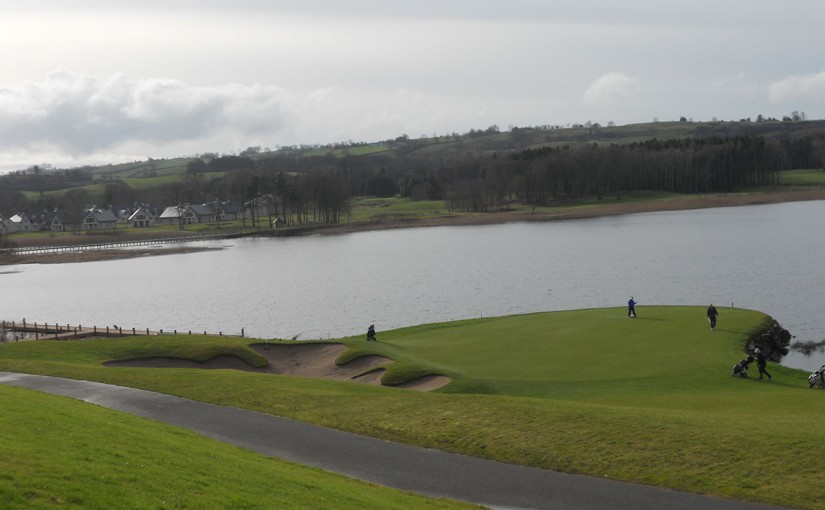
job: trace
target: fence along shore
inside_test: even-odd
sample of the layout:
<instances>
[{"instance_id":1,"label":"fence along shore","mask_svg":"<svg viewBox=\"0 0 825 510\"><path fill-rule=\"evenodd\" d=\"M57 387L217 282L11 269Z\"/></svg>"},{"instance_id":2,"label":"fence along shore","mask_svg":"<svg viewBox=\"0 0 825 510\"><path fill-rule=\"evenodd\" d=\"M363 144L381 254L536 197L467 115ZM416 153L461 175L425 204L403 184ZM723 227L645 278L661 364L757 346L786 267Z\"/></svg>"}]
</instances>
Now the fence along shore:
<instances>
[{"instance_id":1,"label":"fence along shore","mask_svg":"<svg viewBox=\"0 0 825 510\"><path fill-rule=\"evenodd\" d=\"M24 319L20 321L9 321L3 320L0 324L0 337L5 342L7 333L20 333L34 335L34 340L65 340L98 337L111 337L173 335L186 335L201 334L207 336L225 336L223 332L212 333L188 330L184 332L176 330L170 331L133 328L125 328L114 325L102 327L94 325L90 326L53 323L28 322ZM243 327L240 332L240 337L245 337L245 331ZM32 339L31 336L23 339ZM21 340L15 337L15 341Z\"/></svg>"}]
</instances>

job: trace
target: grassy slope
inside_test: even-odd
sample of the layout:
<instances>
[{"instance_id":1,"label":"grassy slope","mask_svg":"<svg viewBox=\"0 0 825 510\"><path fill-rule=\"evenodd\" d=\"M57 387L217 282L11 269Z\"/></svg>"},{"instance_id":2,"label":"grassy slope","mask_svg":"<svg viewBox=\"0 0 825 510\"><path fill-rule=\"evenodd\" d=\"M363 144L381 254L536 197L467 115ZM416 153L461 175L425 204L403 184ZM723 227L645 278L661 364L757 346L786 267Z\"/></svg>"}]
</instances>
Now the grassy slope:
<instances>
[{"instance_id":1,"label":"grassy slope","mask_svg":"<svg viewBox=\"0 0 825 510\"><path fill-rule=\"evenodd\" d=\"M430 499L378 487L321 471L262 456L173 427L65 398L0 385L0 401L4 410L0 415L0 500L4 509L56 508L190 508L194 509L227 508L272 508L276 503L279 508L439 508L467 508L471 506Z\"/></svg>"},{"instance_id":2,"label":"grassy slope","mask_svg":"<svg viewBox=\"0 0 825 510\"><path fill-rule=\"evenodd\" d=\"M819 471L808 466L825 455L825 434L819 421L823 392L808 389L802 372L771 365L774 382L731 378L730 367L741 358L744 338L768 318L757 312L721 308L719 330L709 331L702 307L639 307L639 319L629 320L622 308L557 312L429 325L379 333L379 343L367 345L360 339L343 339L359 352L378 351L399 361L393 369L400 373L443 372L456 378L442 393L426 394L354 384L238 372L159 369L110 369L99 366L102 360L158 353L197 357L201 351L220 352L219 341L243 350L244 339L169 339L99 340L71 343L42 342L0 346L0 369L78 377L152 389L209 401L264 411L379 437L522 464L665 486L684 490L810 508L825 508Z\"/></svg>"}]
</instances>

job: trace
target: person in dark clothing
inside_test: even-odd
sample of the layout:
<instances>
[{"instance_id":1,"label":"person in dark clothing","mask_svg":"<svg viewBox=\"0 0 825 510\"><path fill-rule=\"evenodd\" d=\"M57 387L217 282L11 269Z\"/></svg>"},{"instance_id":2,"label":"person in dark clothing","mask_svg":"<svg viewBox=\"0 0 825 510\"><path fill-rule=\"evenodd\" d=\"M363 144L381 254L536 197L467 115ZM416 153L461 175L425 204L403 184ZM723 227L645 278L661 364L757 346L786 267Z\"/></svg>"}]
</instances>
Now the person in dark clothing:
<instances>
[{"instance_id":1,"label":"person in dark clothing","mask_svg":"<svg viewBox=\"0 0 825 510\"><path fill-rule=\"evenodd\" d=\"M367 334L367 341L376 341L376 334L374 324L373 324L369 326Z\"/></svg>"},{"instance_id":2,"label":"person in dark clothing","mask_svg":"<svg viewBox=\"0 0 825 510\"><path fill-rule=\"evenodd\" d=\"M767 372L766 367L766 361L767 361L765 356L759 348L756 348L754 352L757 357L757 364L759 372L759 379L763 379L763 375L767 376L770 381L773 377Z\"/></svg>"},{"instance_id":3,"label":"person in dark clothing","mask_svg":"<svg viewBox=\"0 0 825 510\"><path fill-rule=\"evenodd\" d=\"M718 315L718 311L717 310L712 303L711 303L707 310L707 317L710 324L711 330L715 330L716 323L716 319Z\"/></svg>"},{"instance_id":4,"label":"person in dark clothing","mask_svg":"<svg viewBox=\"0 0 825 510\"><path fill-rule=\"evenodd\" d=\"M636 317L635 306L636 303L633 297L631 296L628 302L628 317L634 318Z\"/></svg>"}]
</instances>

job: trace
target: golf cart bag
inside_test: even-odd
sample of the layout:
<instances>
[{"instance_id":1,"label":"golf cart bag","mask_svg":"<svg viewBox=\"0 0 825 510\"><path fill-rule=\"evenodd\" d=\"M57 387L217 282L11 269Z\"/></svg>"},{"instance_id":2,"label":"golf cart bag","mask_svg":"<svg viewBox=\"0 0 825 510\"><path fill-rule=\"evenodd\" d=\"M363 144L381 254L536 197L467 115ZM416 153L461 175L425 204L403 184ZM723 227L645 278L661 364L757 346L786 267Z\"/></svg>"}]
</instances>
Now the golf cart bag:
<instances>
[{"instance_id":1,"label":"golf cart bag","mask_svg":"<svg viewBox=\"0 0 825 510\"><path fill-rule=\"evenodd\" d=\"M808 379L809 384L809 388L814 388L812 387L817 386L820 388L825 388L825 364L816 371L811 374Z\"/></svg>"},{"instance_id":2,"label":"golf cart bag","mask_svg":"<svg viewBox=\"0 0 825 510\"><path fill-rule=\"evenodd\" d=\"M753 356L749 356L733 366L732 373L733 376L737 376L745 378L748 377L747 372L749 366L754 360Z\"/></svg>"}]
</instances>

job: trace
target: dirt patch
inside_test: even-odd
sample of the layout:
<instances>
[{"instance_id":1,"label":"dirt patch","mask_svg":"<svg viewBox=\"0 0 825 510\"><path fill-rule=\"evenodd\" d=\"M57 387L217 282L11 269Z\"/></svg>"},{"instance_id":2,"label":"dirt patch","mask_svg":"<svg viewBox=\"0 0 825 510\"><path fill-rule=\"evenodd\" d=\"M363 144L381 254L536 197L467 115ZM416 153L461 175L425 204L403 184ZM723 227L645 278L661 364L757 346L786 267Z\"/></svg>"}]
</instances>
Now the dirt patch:
<instances>
[{"instance_id":1,"label":"dirt patch","mask_svg":"<svg viewBox=\"0 0 825 510\"><path fill-rule=\"evenodd\" d=\"M336 359L347 349L346 345L331 343L308 343L304 344L256 344L249 346L266 359L270 365L261 368L255 367L238 357L229 355L222 355L203 362L171 357L155 357L104 362L104 366L115 367L174 368L230 369L304 377L351 381L366 384L380 385L385 370L383 366L392 363L391 359L376 355L363 356L341 365L336 364ZM451 380L444 376L426 376L395 387L423 391L431 391L447 385Z\"/></svg>"}]
</instances>

